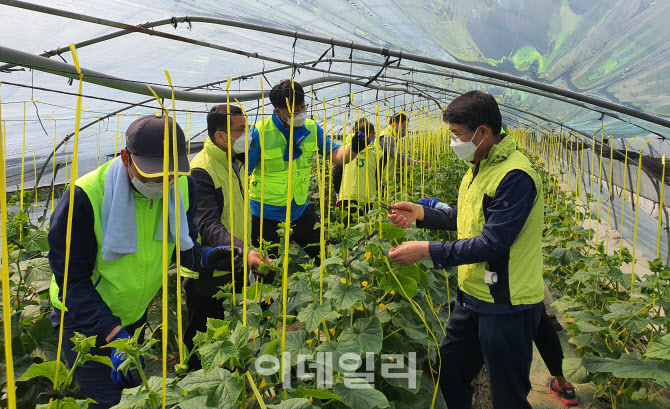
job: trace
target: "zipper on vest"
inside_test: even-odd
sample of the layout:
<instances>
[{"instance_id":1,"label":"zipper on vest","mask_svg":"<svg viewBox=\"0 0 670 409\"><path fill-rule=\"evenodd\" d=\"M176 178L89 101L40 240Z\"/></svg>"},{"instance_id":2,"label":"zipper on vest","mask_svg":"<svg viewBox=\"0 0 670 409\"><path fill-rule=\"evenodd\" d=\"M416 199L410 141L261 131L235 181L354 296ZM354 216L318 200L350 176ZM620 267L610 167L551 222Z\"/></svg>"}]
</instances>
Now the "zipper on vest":
<instances>
[{"instance_id":1,"label":"zipper on vest","mask_svg":"<svg viewBox=\"0 0 670 409\"><path fill-rule=\"evenodd\" d=\"M150 200L150 210L153 209L153 200Z\"/></svg>"}]
</instances>

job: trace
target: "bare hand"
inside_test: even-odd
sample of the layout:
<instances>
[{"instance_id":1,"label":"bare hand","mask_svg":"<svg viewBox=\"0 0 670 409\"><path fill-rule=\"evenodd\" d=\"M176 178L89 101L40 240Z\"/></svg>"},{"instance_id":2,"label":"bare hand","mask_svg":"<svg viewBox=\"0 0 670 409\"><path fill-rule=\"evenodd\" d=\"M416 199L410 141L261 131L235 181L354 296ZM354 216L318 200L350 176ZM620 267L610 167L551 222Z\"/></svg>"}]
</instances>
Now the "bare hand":
<instances>
[{"instance_id":1,"label":"bare hand","mask_svg":"<svg viewBox=\"0 0 670 409\"><path fill-rule=\"evenodd\" d=\"M268 258L264 260L262 260L261 255L260 253L254 250L250 250L247 257L247 263L249 268L255 268L257 269L261 263L268 263L272 261L272 259Z\"/></svg>"},{"instance_id":2,"label":"bare hand","mask_svg":"<svg viewBox=\"0 0 670 409\"><path fill-rule=\"evenodd\" d=\"M413 242L405 242L396 248L392 248L389 252L389 258L396 263L402 266L407 266L415 263L425 257L430 257L429 246L429 242L425 241L415 241Z\"/></svg>"},{"instance_id":3,"label":"bare hand","mask_svg":"<svg viewBox=\"0 0 670 409\"><path fill-rule=\"evenodd\" d=\"M394 210L387 217L397 226L403 228L407 228L410 224L416 220L423 220L424 216L424 209L422 205L408 202L400 202L389 206Z\"/></svg>"}]
</instances>

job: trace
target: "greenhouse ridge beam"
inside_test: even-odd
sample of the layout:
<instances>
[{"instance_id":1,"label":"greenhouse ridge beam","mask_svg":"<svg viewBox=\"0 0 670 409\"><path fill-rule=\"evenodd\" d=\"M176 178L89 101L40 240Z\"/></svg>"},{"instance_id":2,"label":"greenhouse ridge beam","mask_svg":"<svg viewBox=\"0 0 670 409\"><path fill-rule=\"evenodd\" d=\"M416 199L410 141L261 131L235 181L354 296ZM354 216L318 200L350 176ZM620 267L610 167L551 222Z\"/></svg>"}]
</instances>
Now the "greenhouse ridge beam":
<instances>
[{"instance_id":1,"label":"greenhouse ridge beam","mask_svg":"<svg viewBox=\"0 0 670 409\"><path fill-rule=\"evenodd\" d=\"M538 82L464 64L449 62L438 59L386 48L335 39L311 34L227 19L208 17L188 16L189 21L210 23L230 26L315 42L387 56L401 58L470 73L509 82L552 93L627 115L666 127L670 128L670 120L646 113L618 104ZM14 0L0 0L1 4L69 18L82 21L125 29L150 35L163 37L197 44L198 40L192 40L170 34L150 30L140 26L136 26L57 9Z\"/></svg>"}]
</instances>

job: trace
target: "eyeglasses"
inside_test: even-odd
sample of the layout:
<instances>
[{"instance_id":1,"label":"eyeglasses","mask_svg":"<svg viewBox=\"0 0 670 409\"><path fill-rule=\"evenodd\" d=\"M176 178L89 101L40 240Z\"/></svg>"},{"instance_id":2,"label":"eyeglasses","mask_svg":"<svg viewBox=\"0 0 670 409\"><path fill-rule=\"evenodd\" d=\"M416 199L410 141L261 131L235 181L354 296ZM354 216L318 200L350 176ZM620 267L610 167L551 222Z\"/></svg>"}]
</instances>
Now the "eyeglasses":
<instances>
[{"instance_id":1,"label":"eyeglasses","mask_svg":"<svg viewBox=\"0 0 670 409\"><path fill-rule=\"evenodd\" d=\"M458 139L462 136L470 132L472 132L474 131L466 131L459 134L452 133L451 139L453 140L457 140Z\"/></svg>"}]
</instances>

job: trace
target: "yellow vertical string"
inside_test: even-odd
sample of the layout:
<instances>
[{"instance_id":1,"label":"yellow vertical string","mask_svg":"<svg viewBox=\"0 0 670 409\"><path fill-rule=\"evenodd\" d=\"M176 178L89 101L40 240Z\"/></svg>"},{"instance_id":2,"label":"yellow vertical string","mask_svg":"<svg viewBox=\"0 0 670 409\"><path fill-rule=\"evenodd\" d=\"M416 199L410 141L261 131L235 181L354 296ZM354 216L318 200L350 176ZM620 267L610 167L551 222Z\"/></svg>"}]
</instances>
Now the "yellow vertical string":
<instances>
[{"instance_id":1,"label":"yellow vertical string","mask_svg":"<svg viewBox=\"0 0 670 409\"><path fill-rule=\"evenodd\" d=\"M640 136L637 136L630 141L626 146L624 154L625 156L623 174L622 200L621 226L621 237L619 249L620 253L620 259L622 258L621 251L623 246L624 228L624 210L625 212L626 180L627 169L628 157L627 153L629 146Z\"/></svg>"},{"instance_id":2,"label":"yellow vertical string","mask_svg":"<svg viewBox=\"0 0 670 409\"><path fill-rule=\"evenodd\" d=\"M657 241L656 258L659 258L660 252L660 245L661 241L660 237L661 235L662 219L663 213L664 207L663 209L664 193L665 178L666 162L666 155L662 155L662 173L659 204L658 231L657 237Z\"/></svg>"},{"instance_id":3,"label":"yellow vertical string","mask_svg":"<svg viewBox=\"0 0 670 409\"><path fill-rule=\"evenodd\" d=\"M24 185L25 163L25 158L26 136L26 103L35 102L39 100L33 99L34 100L23 101L23 133L22 146L21 167L20 190L20 212L23 212L24 192ZM22 233L22 228L19 232Z\"/></svg>"},{"instance_id":4,"label":"yellow vertical string","mask_svg":"<svg viewBox=\"0 0 670 409\"><path fill-rule=\"evenodd\" d=\"M610 209L612 200L613 184L612 175L613 177L613 140L609 143L610 151L609 165L608 201L607 213L606 228L606 238L605 242L606 250L606 254L608 253L609 245L609 221ZM609 139L613 138L611 135L607 137Z\"/></svg>"},{"instance_id":5,"label":"yellow vertical string","mask_svg":"<svg viewBox=\"0 0 670 409\"><path fill-rule=\"evenodd\" d=\"M240 171L240 178L242 178L244 193L244 200L243 231L243 288L242 292L243 298L243 326L247 327L247 297L248 275L248 241L249 233L248 229L249 221L249 210L250 206L249 202L248 185L248 177L243 177L243 173ZM242 111L245 121L245 163L248 163L248 151L249 141L247 115L241 103L236 98L235 100ZM228 145L232 145L230 139ZM230 161L235 160L231 156ZM231 179L233 175L231 173L229 179ZM233 222L231 219L231 225Z\"/></svg>"},{"instance_id":6,"label":"yellow vertical string","mask_svg":"<svg viewBox=\"0 0 670 409\"><path fill-rule=\"evenodd\" d=\"M636 249L637 231L639 210L640 206L639 202L640 182L641 177L643 156L642 155L642 150L645 145L651 141L651 139L649 139L642 144L639 150L639 157L637 178L636 189L635 212L634 230L633 245L633 258L631 276L632 284L634 284L635 271L636 259ZM633 290L631 287L631 294ZM623 224L623 218L622 220L622 226Z\"/></svg>"},{"instance_id":7,"label":"yellow vertical string","mask_svg":"<svg viewBox=\"0 0 670 409\"><path fill-rule=\"evenodd\" d=\"M74 184L77 178L78 172L78 152L79 132L81 119L82 105L83 78L80 67L75 46L72 43L69 47L73 61L79 76L78 96L77 98L75 118L75 129L73 147L73 155L72 159L69 195L68 219L66 230L66 244L63 285L62 292L62 304L60 320L57 352L56 356L60 358L62 350L64 314L66 307L66 302L69 268L69 263L71 252L71 234L73 219L73 211L75 187ZM59 371L59 366L57 366L55 372L53 389L57 390Z\"/></svg>"},{"instance_id":8,"label":"yellow vertical string","mask_svg":"<svg viewBox=\"0 0 670 409\"><path fill-rule=\"evenodd\" d=\"M228 174L228 189L230 201L233 197L233 190L232 177L233 173L232 166L232 162L234 159L232 151L232 143L230 143L230 133L231 128L230 109L230 95L229 90L231 83L230 77L228 77L226 85L227 115L227 124L226 135L229 140L227 144ZM231 274L232 292L233 306L236 306L235 282L234 265L235 267L234 236L235 238L234 229L234 213L233 208L235 207L231 205L229 208L230 243L231 251Z\"/></svg>"},{"instance_id":9,"label":"yellow vertical string","mask_svg":"<svg viewBox=\"0 0 670 409\"><path fill-rule=\"evenodd\" d=\"M263 78L262 75L260 79L262 99L261 105L262 109L261 124L259 136L260 136L260 149L261 183L260 212L260 221L259 252L263 255L263 232L264 210L264 203L265 169L264 163L265 141L265 103ZM248 174L245 174L244 178L247 178Z\"/></svg>"},{"instance_id":10,"label":"yellow vertical string","mask_svg":"<svg viewBox=\"0 0 670 409\"><path fill-rule=\"evenodd\" d=\"M183 339L182 316L182 307L181 284L182 280L180 255L181 251L179 230L180 232L181 215L180 208L181 204L178 165L177 132L177 119L176 102L174 96L174 88L168 71L164 70L168 82L171 88L172 106L172 117L173 121L172 132L173 133L172 140L173 147L172 152L173 159L174 185L175 217L175 223L176 227L175 240L176 271L177 277L176 289L177 307L177 326L179 358L180 367L184 363L183 356ZM163 197L167 198L168 194Z\"/></svg>"},{"instance_id":11,"label":"yellow vertical string","mask_svg":"<svg viewBox=\"0 0 670 409\"><path fill-rule=\"evenodd\" d=\"M161 330L162 336L162 408L165 409L166 404L167 363L168 323L168 271L169 265L168 242L168 234L169 192L168 188L169 182L169 149L170 135L168 118L169 111L165 108L160 99L150 86L146 85L157 100L163 111L165 117L164 124L164 138L162 184L163 182L162 211L162 232L163 236L162 245L162 322ZM176 119L173 118L173 125L176 134ZM177 163L174 162L175 170L174 175L177 176L176 167ZM174 236L179 236L178 230ZM174 249L179 253L179 247ZM178 184L178 180L175 180L175 184Z\"/></svg>"},{"instance_id":12,"label":"yellow vertical string","mask_svg":"<svg viewBox=\"0 0 670 409\"><path fill-rule=\"evenodd\" d=\"M602 182L602 170L603 152L603 148L604 128L601 134L600 146L599 163L598 186L597 212L597 219L595 240L597 241L599 237L600 217L601 204Z\"/></svg>"},{"instance_id":13,"label":"yellow vertical string","mask_svg":"<svg viewBox=\"0 0 670 409\"><path fill-rule=\"evenodd\" d=\"M115 146L114 157L115 159L118 153L118 147L119 133L120 117L121 115L125 115L125 112L122 112L117 114L117 122L115 140Z\"/></svg>"},{"instance_id":14,"label":"yellow vertical string","mask_svg":"<svg viewBox=\"0 0 670 409\"><path fill-rule=\"evenodd\" d=\"M323 303L323 284L324 262L326 258L325 251L325 235L324 226L325 222L324 218L325 210L325 172L327 165L325 152L326 146L323 146L324 154L321 156L323 161L322 172L320 176L319 190L320 212L321 221L320 226L320 252L321 262L319 268L319 300L321 306ZM327 127L327 110L325 97L323 97L324 123L323 129L325 134ZM319 160L317 156L317 161Z\"/></svg>"},{"instance_id":15,"label":"yellow vertical string","mask_svg":"<svg viewBox=\"0 0 670 409\"><path fill-rule=\"evenodd\" d=\"M6 152L5 147L6 133L6 125L0 128L0 221L3 230L0 238L2 249L1 258L2 262L0 266L2 277L2 306L4 338L6 342L4 347L7 385L7 407L10 409L16 409L16 393L14 377L14 371L12 347L11 320L11 307L8 265L9 267L9 258L7 238L7 205L6 198L7 194L6 183ZM1 110L2 105L0 101L0 121L2 117Z\"/></svg>"},{"instance_id":16,"label":"yellow vertical string","mask_svg":"<svg viewBox=\"0 0 670 409\"><path fill-rule=\"evenodd\" d=\"M293 92L293 97L291 103L286 98L286 104L290 114L289 139L288 172L287 200L286 204L285 225L285 235L282 282L282 352L280 366L280 371L282 382L285 382L284 373L286 366L285 360L286 338L286 320L288 297L288 271L290 255L289 253L291 212L293 196L292 194L293 168L294 119L295 105L295 91L293 79L291 79L291 85Z\"/></svg>"}]
</instances>

